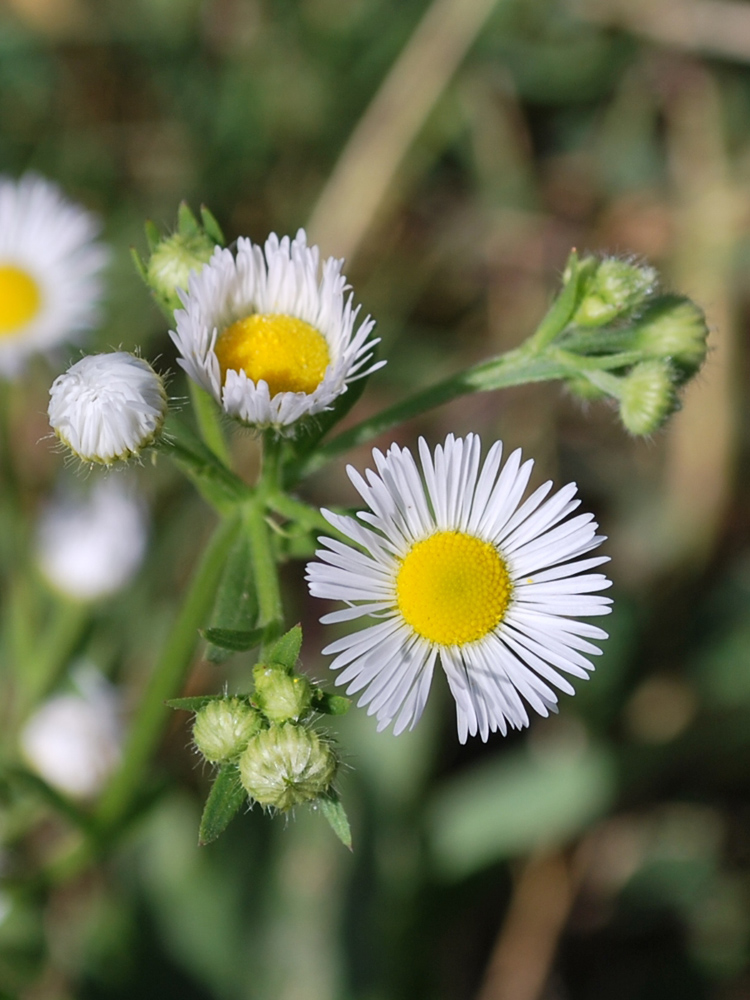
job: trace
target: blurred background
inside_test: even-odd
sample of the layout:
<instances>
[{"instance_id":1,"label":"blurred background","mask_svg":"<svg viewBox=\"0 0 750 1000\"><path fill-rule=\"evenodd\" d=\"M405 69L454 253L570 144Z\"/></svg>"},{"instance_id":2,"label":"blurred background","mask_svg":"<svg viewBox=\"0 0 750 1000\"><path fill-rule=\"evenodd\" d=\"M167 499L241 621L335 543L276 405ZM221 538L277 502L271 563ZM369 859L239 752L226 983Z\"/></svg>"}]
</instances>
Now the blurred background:
<instances>
[{"instance_id":1,"label":"blurred background","mask_svg":"<svg viewBox=\"0 0 750 1000\"><path fill-rule=\"evenodd\" d=\"M31 781L0 779L0 997L30 1000L102 1000L179 997L183 1000L661 1000L750 999L750 505L747 330L750 303L750 3L735 0L191 0L0 0L0 172L15 176L33 168L102 216L112 254L105 321L86 349L136 348L172 376L171 394L188 394L163 322L131 265L129 246L145 251L144 218L170 228L180 199L209 205L231 239L308 229L325 254L344 256L357 299L376 318L388 366L373 377L352 422L477 360L514 347L532 332L554 294L570 248L646 260L660 269L665 289L688 294L707 312L711 333L709 360L666 430L646 441L627 438L607 404L582 405L551 383L461 399L398 430L402 445L473 430L536 458L534 482L574 480L609 538L615 605L597 672L550 720L534 718L528 732L458 745L453 704L441 680L416 731L394 739L357 708L332 724L347 757L339 786L353 826L354 852L344 850L319 816L302 809L289 821L255 812L238 817L218 843L198 849L196 831L210 776L197 765L186 718L174 718L155 766L158 782L139 822L97 863L75 876L36 877L76 832L65 814L65 795L93 795L102 776L87 774L54 801ZM143 563L96 598L64 588L33 554L52 497L94 491L97 475L77 476L45 440L48 384L79 352L72 348L3 388L4 457L0 536L2 596L0 735L3 765L14 762L34 704L51 695L75 739L82 726L59 701L79 697L126 724L213 520L211 512L165 462L128 473L150 541ZM326 680L323 631L302 583L303 562L286 566L288 622L304 622L304 669ZM196 658L189 693L249 687L250 662L239 654L220 666ZM314 503L355 503L342 461L305 483L299 494ZM257 442L238 432L232 446L247 477L257 467ZM116 760L115 721L98 737ZM370 456L364 447L347 457L362 470Z\"/></svg>"}]
</instances>

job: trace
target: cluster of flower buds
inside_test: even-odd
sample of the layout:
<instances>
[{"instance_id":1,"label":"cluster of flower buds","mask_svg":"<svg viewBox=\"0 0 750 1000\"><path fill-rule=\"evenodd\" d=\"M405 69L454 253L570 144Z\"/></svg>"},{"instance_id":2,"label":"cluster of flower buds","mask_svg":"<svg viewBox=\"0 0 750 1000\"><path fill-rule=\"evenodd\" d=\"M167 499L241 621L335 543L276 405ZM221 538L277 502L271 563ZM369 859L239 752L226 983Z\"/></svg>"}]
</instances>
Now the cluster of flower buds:
<instances>
[{"instance_id":1,"label":"cluster of flower buds","mask_svg":"<svg viewBox=\"0 0 750 1000\"><path fill-rule=\"evenodd\" d=\"M708 330L703 312L686 297L659 293L656 272L650 267L614 258L579 257L572 253L563 278L564 287L558 302L566 304L564 321L554 340L554 346L562 360L569 359L571 373L566 382L574 393L585 399L611 397L617 402L621 419L626 429L635 436L654 433L679 406L679 388L698 371L706 356Z\"/></svg>"},{"instance_id":2,"label":"cluster of flower buds","mask_svg":"<svg viewBox=\"0 0 750 1000\"><path fill-rule=\"evenodd\" d=\"M303 803L323 805L326 816L331 822L331 811L338 812L338 801L333 785L340 763L333 741L315 729L313 723L317 713L340 714L348 708L348 699L326 693L294 669L301 642L301 629L297 626L280 639L269 651L265 661L254 667L254 691L248 695L177 699L170 703L174 708L196 709L193 731L194 746L207 762L220 768L214 788L221 788L217 796L229 804L214 824L213 789L206 808L214 826L202 840L210 840L221 831L247 797L263 807L285 812ZM233 780L242 791L242 796L225 796L223 784Z\"/></svg>"}]
</instances>

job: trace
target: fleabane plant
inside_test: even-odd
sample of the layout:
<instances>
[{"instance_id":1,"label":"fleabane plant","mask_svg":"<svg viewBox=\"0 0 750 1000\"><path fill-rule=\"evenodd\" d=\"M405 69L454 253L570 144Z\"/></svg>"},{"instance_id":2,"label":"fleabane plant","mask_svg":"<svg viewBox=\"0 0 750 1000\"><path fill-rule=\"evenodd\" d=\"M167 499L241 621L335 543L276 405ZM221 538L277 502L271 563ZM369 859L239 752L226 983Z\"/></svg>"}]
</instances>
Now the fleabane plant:
<instances>
[{"instance_id":1,"label":"fleabane plant","mask_svg":"<svg viewBox=\"0 0 750 1000\"><path fill-rule=\"evenodd\" d=\"M557 711L559 696L590 676L607 632L592 621L610 612L609 579L599 569L608 559L593 514L581 512L575 484L527 490L533 461L495 441L484 451L476 434L435 443L420 438L415 451L396 445L373 452L374 469L348 472L366 507L354 516L312 507L294 494L306 476L340 455L453 398L531 382L558 380L577 396L610 401L630 435L653 435L679 405L679 393L705 359L707 330L701 309L685 297L660 293L657 272L638 261L570 254L560 290L536 330L515 350L491 357L332 435L382 361L375 361L374 320L361 314L343 273L343 261L322 258L301 229L294 237L272 234L261 244L241 236L231 250L208 209L198 218L183 204L175 231L164 235L147 225L149 256L135 264L168 322L179 365L188 376L192 409L169 406L163 382L147 362L122 352L82 359L53 384L49 415L57 436L86 462L109 465L151 449L174 460L218 514L218 526L197 566L184 604L131 728L120 770L102 796L98 829L125 823L137 804L146 768L165 726L163 703L194 713L193 744L213 777L200 828L200 842L215 840L238 810L253 806L275 814L310 806L324 815L344 844L352 839L337 785L344 754L320 720L346 711L350 700L307 678L300 668L302 632L285 621L278 563L293 558L308 558L307 579L312 597L342 603L321 619L338 630L324 650L338 683L395 735L419 723L437 665L444 671L455 702L459 741L525 727L533 715ZM199 631L211 664L249 656L255 664L252 689L180 698ZM262 468L255 482L245 482L233 468L230 435L235 425L251 427L263 442Z\"/></svg>"}]
</instances>

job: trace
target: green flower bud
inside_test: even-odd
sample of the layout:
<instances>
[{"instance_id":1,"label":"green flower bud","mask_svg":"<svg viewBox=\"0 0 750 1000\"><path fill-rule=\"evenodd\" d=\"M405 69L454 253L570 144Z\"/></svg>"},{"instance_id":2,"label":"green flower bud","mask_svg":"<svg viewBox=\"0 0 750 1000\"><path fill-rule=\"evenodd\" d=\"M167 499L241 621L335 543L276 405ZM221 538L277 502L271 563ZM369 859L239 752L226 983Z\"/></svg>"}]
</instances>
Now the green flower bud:
<instances>
[{"instance_id":1,"label":"green flower bud","mask_svg":"<svg viewBox=\"0 0 750 1000\"><path fill-rule=\"evenodd\" d=\"M708 330L703 312L690 299L674 296L667 296L655 303L634 325L635 345L646 357L670 360L677 369L678 380L682 383L696 373L706 357Z\"/></svg>"},{"instance_id":2,"label":"green flower bud","mask_svg":"<svg viewBox=\"0 0 750 1000\"><path fill-rule=\"evenodd\" d=\"M251 740L239 760L240 781L250 797L262 805L286 811L298 804L318 798L329 790L337 770L337 758L331 746L322 740L316 731L290 723L259 731Z\"/></svg>"},{"instance_id":3,"label":"green flower bud","mask_svg":"<svg viewBox=\"0 0 750 1000\"><path fill-rule=\"evenodd\" d=\"M216 244L202 230L192 233L178 232L162 239L154 249L146 267L146 281L161 304L171 311L182 306L177 292L177 288L187 290L190 273L194 270L198 271L210 260Z\"/></svg>"},{"instance_id":4,"label":"green flower bud","mask_svg":"<svg viewBox=\"0 0 750 1000\"><path fill-rule=\"evenodd\" d=\"M238 757L246 747L251 737L257 732L261 725L261 719L258 713L244 700L237 698L224 698L210 701L197 712L193 730L193 736L196 747L207 760L213 763L224 763Z\"/></svg>"},{"instance_id":5,"label":"green flower bud","mask_svg":"<svg viewBox=\"0 0 750 1000\"><path fill-rule=\"evenodd\" d=\"M572 320L574 324L581 326L600 326L611 322L638 307L654 290L657 279L657 272L652 268L645 266L639 266L614 258L604 258L585 281L583 298Z\"/></svg>"},{"instance_id":6,"label":"green flower bud","mask_svg":"<svg viewBox=\"0 0 750 1000\"><path fill-rule=\"evenodd\" d=\"M678 401L674 381L674 373L667 364L657 361L646 361L633 367L630 373L621 380L619 397L620 403L620 417L626 429L633 435L645 435L655 432L678 406Z\"/></svg>"},{"instance_id":7,"label":"green flower bud","mask_svg":"<svg viewBox=\"0 0 750 1000\"><path fill-rule=\"evenodd\" d=\"M312 688L307 678L300 675L291 676L282 669L259 664L254 669L255 690L254 701L269 721L275 723L299 720L310 709L312 696Z\"/></svg>"}]
</instances>

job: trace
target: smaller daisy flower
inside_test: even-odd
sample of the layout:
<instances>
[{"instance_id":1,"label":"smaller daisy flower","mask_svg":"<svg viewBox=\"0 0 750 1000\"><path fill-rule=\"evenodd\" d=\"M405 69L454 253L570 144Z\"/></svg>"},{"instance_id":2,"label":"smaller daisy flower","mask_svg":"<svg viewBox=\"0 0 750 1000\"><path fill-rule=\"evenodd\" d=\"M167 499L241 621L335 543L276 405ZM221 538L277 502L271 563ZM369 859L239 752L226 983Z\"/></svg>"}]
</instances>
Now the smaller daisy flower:
<instances>
[{"instance_id":1,"label":"smaller daisy flower","mask_svg":"<svg viewBox=\"0 0 750 1000\"><path fill-rule=\"evenodd\" d=\"M48 505L42 513L37 530L37 562L44 576L53 587L75 600L90 601L108 597L126 585L140 568L147 549L148 529L146 508L132 490L122 483L120 477L110 477L96 482L87 497L64 495Z\"/></svg>"},{"instance_id":2,"label":"smaller daisy flower","mask_svg":"<svg viewBox=\"0 0 750 1000\"><path fill-rule=\"evenodd\" d=\"M13 376L19 372L30 355L50 348L95 325L102 291L100 273L108 258L107 248L94 240L101 227L96 217L65 198L56 186L38 176L28 175L17 182L0 177L0 375Z\"/></svg>"},{"instance_id":3,"label":"smaller daisy flower","mask_svg":"<svg viewBox=\"0 0 750 1000\"><path fill-rule=\"evenodd\" d=\"M495 442L480 470L480 439L471 433L466 439L449 437L432 455L424 439L419 440L422 477L410 452L393 444L386 455L373 450L377 473L368 469L365 480L350 466L347 474L373 512L359 512L360 521L323 510L326 519L359 547L353 548L337 540L321 537L320 561L308 564L307 577L312 596L345 601L350 607L324 616L323 623L341 623L365 616L381 619L375 624L336 640L322 652L335 655L330 668L341 671L335 682L348 685L347 693L364 691L358 703L377 716L380 731L395 721L395 734L415 725L423 712L436 661L440 661L456 703L459 740L478 733L484 741L491 731L525 727L530 722L524 701L544 717L556 707L557 695L550 685L572 695L573 689L563 673L585 679L594 666L586 656L602 652L588 640L607 638L606 632L576 619L609 613L609 598L594 595L611 585L604 575L587 571L609 560L606 556L583 557L603 541L590 513L568 517L579 506L574 483L546 499L553 484L548 481L521 504L534 463L514 451L501 469L502 443Z\"/></svg>"},{"instance_id":4,"label":"smaller daisy flower","mask_svg":"<svg viewBox=\"0 0 750 1000\"><path fill-rule=\"evenodd\" d=\"M303 417L327 410L352 381L366 376L386 362L367 366L377 340L368 339L375 323L368 317L354 330L360 307L354 308L341 269L343 261L328 258L320 271L319 248L307 246L305 231L300 229L294 241L271 233L263 249L245 238L238 239L236 256L226 249L217 248L208 264L190 277L188 294L181 294L185 309L175 311L177 331L170 333L181 355L179 362L189 376L211 393L229 415L256 427L287 428Z\"/></svg>"},{"instance_id":5,"label":"smaller daisy flower","mask_svg":"<svg viewBox=\"0 0 750 1000\"><path fill-rule=\"evenodd\" d=\"M146 447L154 443L161 431L167 412L167 397L162 379L146 361L125 351L84 357L55 379L50 390L49 421L57 437L83 461L107 465L136 456Z\"/></svg>"}]
</instances>

